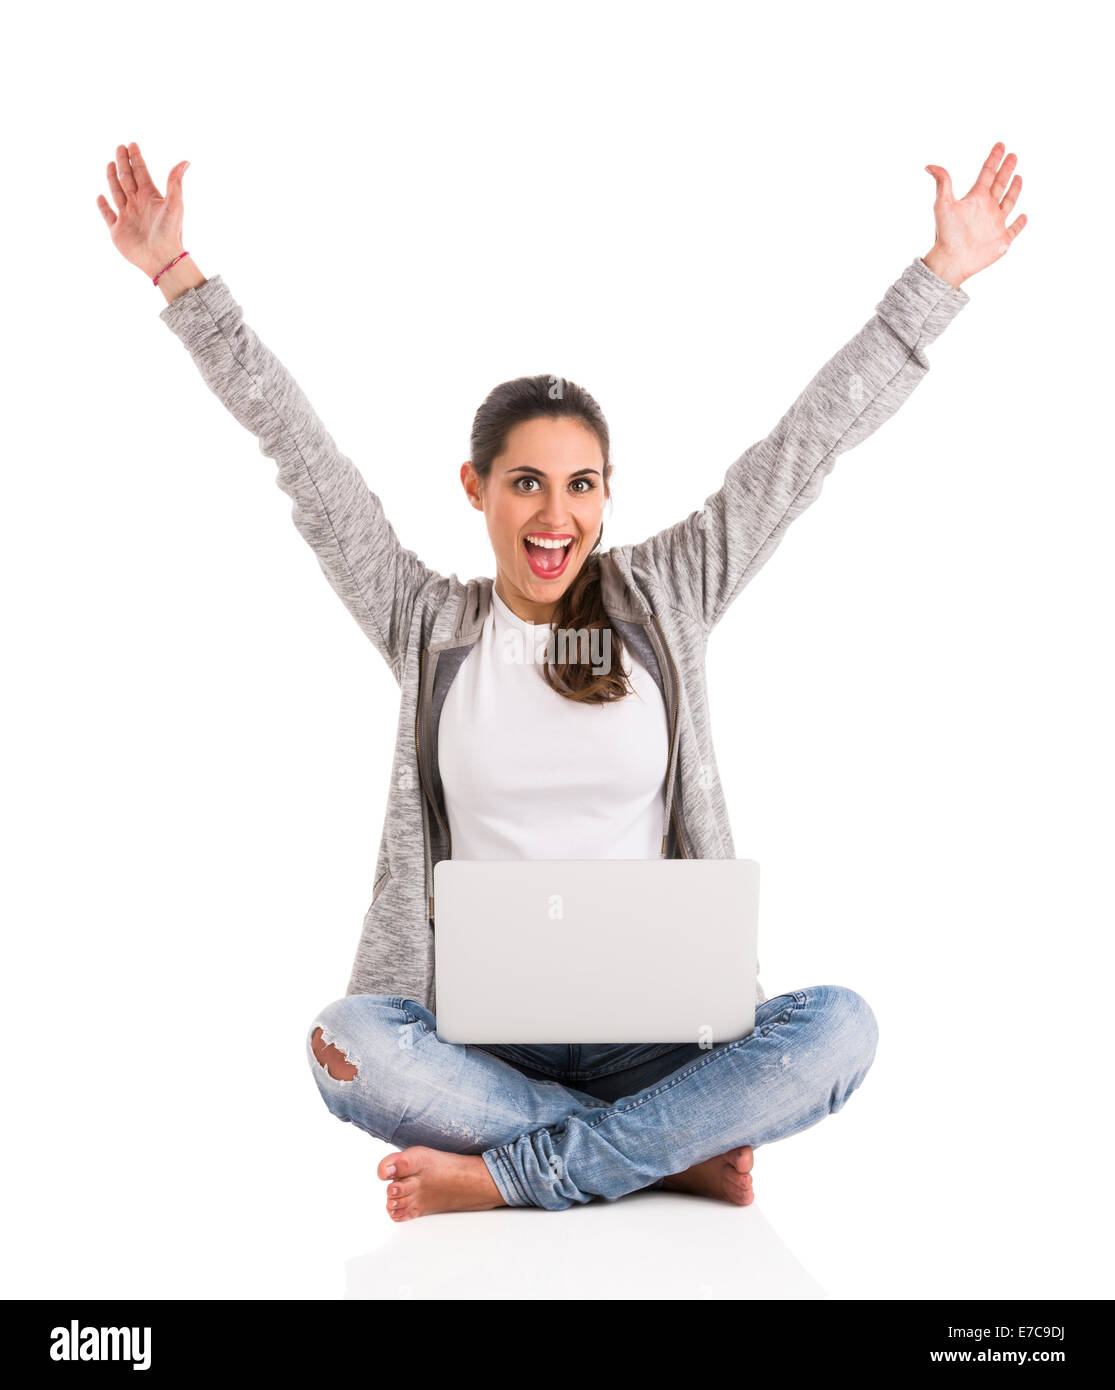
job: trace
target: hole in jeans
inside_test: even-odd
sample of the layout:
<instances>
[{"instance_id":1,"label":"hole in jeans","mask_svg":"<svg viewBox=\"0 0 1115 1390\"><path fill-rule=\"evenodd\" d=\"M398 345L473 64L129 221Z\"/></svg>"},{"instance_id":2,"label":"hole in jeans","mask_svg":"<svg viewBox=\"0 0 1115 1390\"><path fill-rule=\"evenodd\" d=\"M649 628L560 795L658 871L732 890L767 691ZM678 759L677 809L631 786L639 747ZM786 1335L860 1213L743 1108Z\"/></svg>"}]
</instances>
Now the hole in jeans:
<instances>
[{"instance_id":1,"label":"hole in jeans","mask_svg":"<svg viewBox=\"0 0 1115 1390\"><path fill-rule=\"evenodd\" d=\"M358 1075L357 1068L347 1061L346 1055L333 1044L325 1044L323 1040L323 1031L320 1026L312 1033L311 1044L314 1055L320 1065L324 1067L335 1080L351 1081Z\"/></svg>"}]
</instances>

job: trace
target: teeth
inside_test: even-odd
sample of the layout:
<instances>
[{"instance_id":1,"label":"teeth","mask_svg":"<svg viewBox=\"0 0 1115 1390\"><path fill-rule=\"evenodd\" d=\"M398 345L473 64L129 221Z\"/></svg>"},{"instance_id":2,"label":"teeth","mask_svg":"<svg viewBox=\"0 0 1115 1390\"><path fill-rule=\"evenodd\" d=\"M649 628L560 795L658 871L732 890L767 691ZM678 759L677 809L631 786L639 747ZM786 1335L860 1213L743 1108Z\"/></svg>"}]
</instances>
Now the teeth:
<instances>
[{"instance_id":1,"label":"teeth","mask_svg":"<svg viewBox=\"0 0 1115 1390\"><path fill-rule=\"evenodd\" d=\"M538 546L545 548L563 548L568 545L572 544L572 537L565 540L556 540L540 538L540 537L529 536L525 538Z\"/></svg>"}]
</instances>

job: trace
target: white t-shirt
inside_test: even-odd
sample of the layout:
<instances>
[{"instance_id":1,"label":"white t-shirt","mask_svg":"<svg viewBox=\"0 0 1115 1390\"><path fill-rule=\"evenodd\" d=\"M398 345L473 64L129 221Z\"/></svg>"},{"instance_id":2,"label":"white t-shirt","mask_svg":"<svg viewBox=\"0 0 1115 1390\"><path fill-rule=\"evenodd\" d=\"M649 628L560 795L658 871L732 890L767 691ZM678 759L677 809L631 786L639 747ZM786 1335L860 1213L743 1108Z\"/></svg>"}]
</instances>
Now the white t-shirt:
<instances>
[{"instance_id":1,"label":"white t-shirt","mask_svg":"<svg viewBox=\"0 0 1115 1390\"><path fill-rule=\"evenodd\" d=\"M660 858L669 731L663 698L655 679L628 649L622 666L636 692L612 703L582 705L551 690L543 674L543 660L552 625L530 623L516 616L493 589L491 607L481 634L450 686L438 724L438 758L452 840L452 858L468 860L633 859ZM603 647L589 653L594 664L605 659Z\"/></svg>"}]
</instances>

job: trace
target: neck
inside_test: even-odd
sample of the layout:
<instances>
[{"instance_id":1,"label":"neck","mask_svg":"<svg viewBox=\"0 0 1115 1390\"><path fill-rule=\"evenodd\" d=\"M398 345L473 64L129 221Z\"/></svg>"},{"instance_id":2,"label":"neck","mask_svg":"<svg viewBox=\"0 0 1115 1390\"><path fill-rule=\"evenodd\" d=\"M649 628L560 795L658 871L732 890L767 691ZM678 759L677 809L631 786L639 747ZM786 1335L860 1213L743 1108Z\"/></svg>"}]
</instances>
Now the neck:
<instances>
[{"instance_id":1,"label":"neck","mask_svg":"<svg viewBox=\"0 0 1115 1390\"><path fill-rule=\"evenodd\" d=\"M538 624L549 624L552 620L557 604L553 602L544 603L532 600L515 590L510 591L500 573L494 582L494 590L503 603L520 619Z\"/></svg>"}]
</instances>

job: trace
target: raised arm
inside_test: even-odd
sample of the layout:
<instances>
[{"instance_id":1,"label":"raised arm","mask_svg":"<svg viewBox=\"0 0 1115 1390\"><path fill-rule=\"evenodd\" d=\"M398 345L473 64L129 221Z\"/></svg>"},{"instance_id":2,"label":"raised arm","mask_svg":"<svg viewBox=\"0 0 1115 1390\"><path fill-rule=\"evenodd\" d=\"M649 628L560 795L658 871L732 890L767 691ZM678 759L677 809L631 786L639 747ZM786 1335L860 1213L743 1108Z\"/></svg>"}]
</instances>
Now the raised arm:
<instances>
[{"instance_id":1,"label":"raised arm","mask_svg":"<svg viewBox=\"0 0 1115 1390\"><path fill-rule=\"evenodd\" d=\"M815 500L837 457L870 435L900 407L930 369L925 350L970 300L960 283L1001 256L1027 220L1022 216L1005 226L1022 181L1017 177L1005 193L1015 155L1000 163L1004 147L997 143L966 198L954 200L947 173L938 166L926 166L937 181L935 246L925 258L916 257L884 294L871 319L824 365L767 437L754 444L729 467L722 486L688 517L630 548L630 564L637 577L709 631L776 548L790 523Z\"/></svg>"},{"instance_id":2,"label":"raised arm","mask_svg":"<svg viewBox=\"0 0 1115 1390\"><path fill-rule=\"evenodd\" d=\"M260 451L277 464L277 484L293 499L292 519L315 553L328 580L399 680L414 607L426 585L448 582L401 545L377 498L349 458L342 454L292 376L244 320L242 309L219 275L205 279L189 259L177 260L170 271L158 272L181 252L181 165L170 174L167 199L162 199L151 182L136 145L118 147L116 165L109 165L112 190L121 214L110 227L121 229L112 239L127 257L157 280L168 302L159 316L187 347L204 380L232 415L258 438ZM165 206L178 199L178 228L164 226L156 239L143 226L157 226L156 202ZM141 234L130 235L129 223Z\"/></svg>"},{"instance_id":3,"label":"raised arm","mask_svg":"<svg viewBox=\"0 0 1115 1390\"><path fill-rule=\"evenodd\" d=\"M159 315L185 345L207 384L236 419L258 438L260 451L277 464L277 484L293 501L292 516L298 529L310 545L330 583L399 680L414 607L424 586L446 581L401 544L377 497L350 459L340 451L292 376L244 320L241 308L218 274L173 300Z\"/></svg>"}]
</instances>

